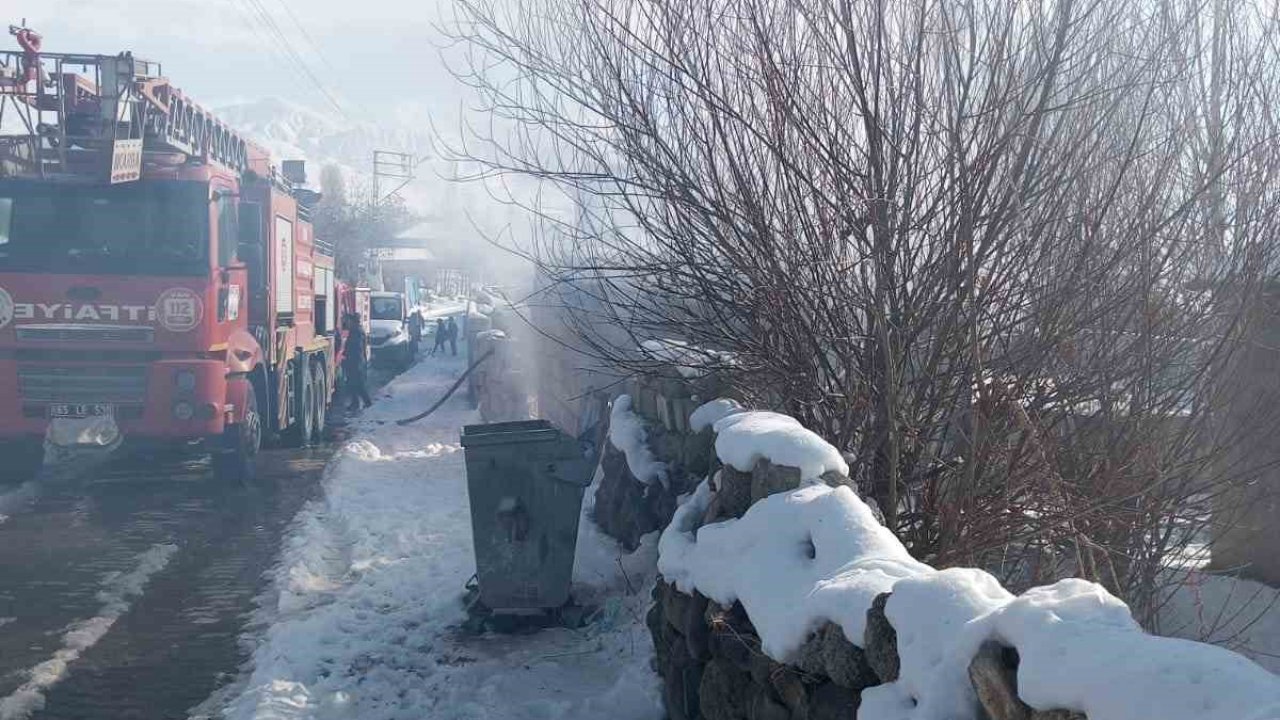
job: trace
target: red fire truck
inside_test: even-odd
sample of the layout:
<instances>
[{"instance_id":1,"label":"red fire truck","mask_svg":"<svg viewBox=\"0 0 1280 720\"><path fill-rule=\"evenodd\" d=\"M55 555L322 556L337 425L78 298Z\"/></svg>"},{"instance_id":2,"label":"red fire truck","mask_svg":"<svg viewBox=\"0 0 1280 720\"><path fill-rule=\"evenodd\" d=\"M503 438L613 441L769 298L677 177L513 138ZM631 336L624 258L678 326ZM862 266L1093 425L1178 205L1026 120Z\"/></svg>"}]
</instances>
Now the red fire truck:
<instances>
[{"instance_id":1,"label":"red fire truck","mask_svg":"<svg viewBox=\"0 0 1280 720\"><path fill-rule=\"evenodd\" d=\"M26 28L11 28L24 50L0 53L0 127L10 134L0 136L0 444L0 478L38 467L46 437L61 442L95 441L112 432L131 440L189 443L211 452L216 476L239 479L250 476L263 438L276 435L295 446L311 442L322 429L333 386L338 307L332 248L314 236L308 215L319 195L302 188L298 164L277 170L266 151L224 124L168 82L159 65L124 53L112 56L39 53L39 37Z\"/></svg>"}]
</instances>

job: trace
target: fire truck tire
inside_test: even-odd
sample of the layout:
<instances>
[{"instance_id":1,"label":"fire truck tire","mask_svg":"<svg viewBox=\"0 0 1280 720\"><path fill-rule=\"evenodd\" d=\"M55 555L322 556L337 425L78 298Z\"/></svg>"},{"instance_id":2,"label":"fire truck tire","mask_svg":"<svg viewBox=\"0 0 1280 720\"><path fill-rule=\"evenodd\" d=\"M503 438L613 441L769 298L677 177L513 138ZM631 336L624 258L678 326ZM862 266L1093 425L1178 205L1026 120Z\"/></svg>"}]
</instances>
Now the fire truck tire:
<instances>
[{"instance_id":1,"label":"fire truck tire","mask_svg":"<svg viewBox=\"0 0 1280 720\"><path fill-rule=\"evenodd\" d=\"M213 468L215 477L218 481L244 483L252 481L255 475L257 454L262 444L262 419L258 409L256 386L253 391L247 393L245 415L242 422L229 425L225 428L223 435L223 447L213 455Z\"/></svg>"},{"instance_id":2,"label":"fire truck tire","mask_svg":"<svg viewBox=\"0 0 1280 720\"><path fill-rule=\"evenodd\" d=\"M323 437L327 418L328 390L327 373L322 363L316 363L313 367L311 375L314 388L314 400L313 404L314 412L311 440L316 443L323 441Z\"/></svg>"},{"instance_id":3,"label":"fire truck tire","mask_svg":"<svg viewBox=\"0 0 1280 720\"><path fill-rule=\"evenodd\" d=\"M298 409L295 422L287 429L284 435L285 444L289 447L306 447L310 442L314 432L316 393L315 383L309 368L300 364L300 366L306 368L305 374L302 379L298 401L302 405Z\"/></svg>"}]
</instances>

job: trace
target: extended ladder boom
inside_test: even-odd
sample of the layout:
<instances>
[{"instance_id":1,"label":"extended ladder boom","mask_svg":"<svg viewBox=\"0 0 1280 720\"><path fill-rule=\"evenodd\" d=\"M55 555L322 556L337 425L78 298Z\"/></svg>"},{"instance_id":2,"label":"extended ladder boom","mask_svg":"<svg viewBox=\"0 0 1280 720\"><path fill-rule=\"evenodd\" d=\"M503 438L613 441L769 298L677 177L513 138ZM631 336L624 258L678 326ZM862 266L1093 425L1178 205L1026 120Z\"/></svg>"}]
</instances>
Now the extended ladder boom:
<instances>
[{"instance_id":1,"label":"extended ladder boom","mask_svg":"<svg viewBox=\"0 0 1280 720\"><path fill-rule=\"evenodd\" d=\"M114 56L41 53L26 51L0 51L0 129L0 175L31 175L40 177L89 176L115 183L140 179L145 153L179 153L203 162L216 162L240 172L251 170L268 176L271 172L267 153L178 90L161 74L161 65L124 53Z\"/></svg>"}]
</instances>

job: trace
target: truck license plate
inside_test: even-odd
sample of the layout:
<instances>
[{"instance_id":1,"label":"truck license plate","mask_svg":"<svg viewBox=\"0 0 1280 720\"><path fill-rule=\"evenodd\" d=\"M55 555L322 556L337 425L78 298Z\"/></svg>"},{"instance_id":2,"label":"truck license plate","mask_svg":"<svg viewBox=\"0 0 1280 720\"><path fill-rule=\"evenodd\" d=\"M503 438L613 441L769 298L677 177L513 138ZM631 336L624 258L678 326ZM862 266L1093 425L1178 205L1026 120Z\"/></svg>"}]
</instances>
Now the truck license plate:
<instances>
[{"instance_id":1,"label":"truck license plate","mask_svg":"<svg viewBox=\"0 0 1280 720\"><path fill-rule=\"evenodd\" d=\"M60 403L49 405L49 414L51 418L76 418L114 416L114 406L107 404L72 404Z\"/></svg>"}]
</instances>

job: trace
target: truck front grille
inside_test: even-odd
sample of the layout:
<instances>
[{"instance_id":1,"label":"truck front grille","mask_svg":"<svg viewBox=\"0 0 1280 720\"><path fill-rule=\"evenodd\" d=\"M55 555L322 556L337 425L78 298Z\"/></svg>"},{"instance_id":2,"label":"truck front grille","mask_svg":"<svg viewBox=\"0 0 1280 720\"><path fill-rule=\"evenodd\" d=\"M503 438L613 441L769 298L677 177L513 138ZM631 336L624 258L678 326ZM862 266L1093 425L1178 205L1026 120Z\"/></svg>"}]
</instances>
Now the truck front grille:
<instances>
[{"instance_id":1,"label":"truck front grille","mask_svg":"<svg viewBox=\"0 0 1280 720\"><path fill-rule=\"evenodd\" d=\"M154 341L154 328L141 326L60 324L20 325L16 327L17 340L38 341L84 342L116 342L149 343Z\"/></svg>"},{"instance_id":2,"label":"truck front grille","mask_svg":"<svg viewBox=\"0 0 1280 720\"><path fill-rule=\"evenodd\" d=\"M146 395L147 366L20 366L18 370L19 392L25 402L65 403L143 403Z\"/></svg>"}]
</instances>

